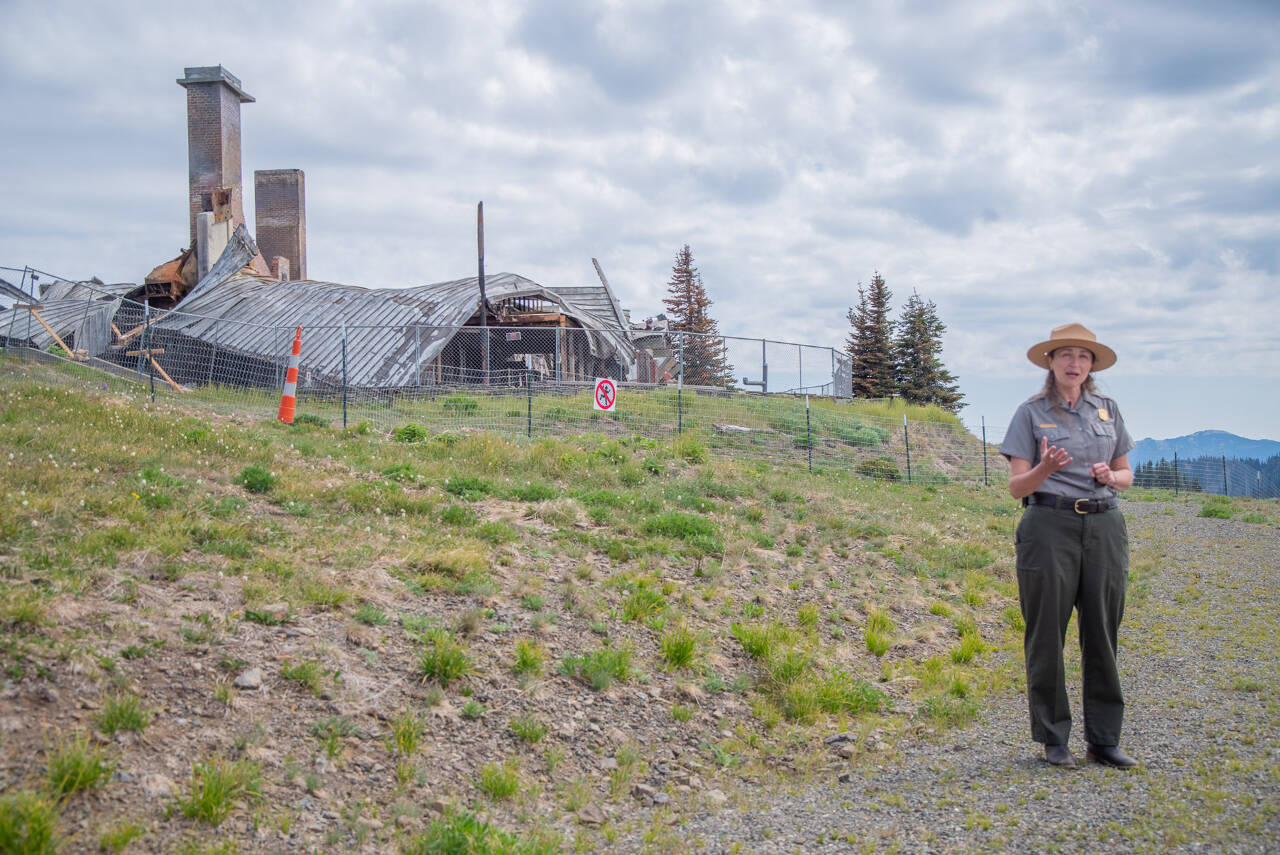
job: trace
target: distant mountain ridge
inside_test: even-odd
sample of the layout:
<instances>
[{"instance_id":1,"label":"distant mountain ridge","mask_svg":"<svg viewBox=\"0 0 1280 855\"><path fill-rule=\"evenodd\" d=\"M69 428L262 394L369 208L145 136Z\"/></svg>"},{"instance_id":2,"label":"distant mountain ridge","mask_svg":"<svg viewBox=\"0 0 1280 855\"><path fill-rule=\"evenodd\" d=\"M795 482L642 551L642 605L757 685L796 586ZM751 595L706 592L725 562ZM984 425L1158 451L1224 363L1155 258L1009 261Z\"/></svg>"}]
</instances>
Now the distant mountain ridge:
<instances>
[{"instance_id":1,"label":"distant mountain ridge","mask_svg":"<svg viewBox=\"0 0 1280 855\"><path fill-rule=\"evenodd\" d=\"M1144 438L1138 442L1129 454L1130 463L1135 466L1149 461L1172 460L1176 451L1178 457L1182 459L1225 456L1229 459L1251 458L1264 461L1272 456L1280 455L1280 441L1264 439L1250 439L1220 430L1202 430L1189 435L1167 439Z\"/></svg>"}]
</instances>

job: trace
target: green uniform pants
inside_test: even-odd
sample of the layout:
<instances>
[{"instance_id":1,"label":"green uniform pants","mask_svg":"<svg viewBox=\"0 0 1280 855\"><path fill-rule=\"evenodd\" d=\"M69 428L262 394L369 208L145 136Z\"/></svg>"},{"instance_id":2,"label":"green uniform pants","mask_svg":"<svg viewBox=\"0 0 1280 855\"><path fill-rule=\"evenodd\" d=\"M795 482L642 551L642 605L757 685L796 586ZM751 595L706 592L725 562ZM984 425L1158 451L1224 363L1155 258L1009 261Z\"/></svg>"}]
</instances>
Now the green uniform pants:
<instances>
[{"instance_id":1,"label":"green uniform pants","mask_svg":"<svg viewBox=\"0 0 1280 855\"><path fill-rule=\"evenodd\" d=\"M1120 510L1089 514L1031 504L1025 511L1016 532L1016 560L1021 610L1026 626L1024 640L1028 699L1033 740L1045 744L1066 745L1071 730L1071 716L1065 683L1063 648L1072 609L1076 608L1082 656L1083 704L1086 739L1094 745L1118 746L1122 725L1124 704L1117 668L1117 637L1124 610L1129 555L1127 526Z\"/></svg>"}]
</instances>

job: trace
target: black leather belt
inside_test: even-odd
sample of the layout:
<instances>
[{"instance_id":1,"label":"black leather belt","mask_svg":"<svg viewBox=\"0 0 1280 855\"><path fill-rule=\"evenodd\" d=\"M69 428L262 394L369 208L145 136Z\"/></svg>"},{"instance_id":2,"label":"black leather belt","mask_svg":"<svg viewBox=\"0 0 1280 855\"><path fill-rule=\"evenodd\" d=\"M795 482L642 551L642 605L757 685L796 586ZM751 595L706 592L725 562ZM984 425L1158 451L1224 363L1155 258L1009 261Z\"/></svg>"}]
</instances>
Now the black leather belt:
<instances>
[{"instance_id":1,"label":"black leather belt","mask_svg":"<svg viewBox=\"0 0 1280 855\"><path fill-rule=\"evenodd\" d=\"M1079 514L1100 513L1118 508L1118 500L1114 497L1110 497L1094 499L1086 498L1075 499L1055 494L1037 492L1023 498L1024 505L1033 504L1042 505L1058 509L1072 510Z\"/></svg>"}]
</instances>

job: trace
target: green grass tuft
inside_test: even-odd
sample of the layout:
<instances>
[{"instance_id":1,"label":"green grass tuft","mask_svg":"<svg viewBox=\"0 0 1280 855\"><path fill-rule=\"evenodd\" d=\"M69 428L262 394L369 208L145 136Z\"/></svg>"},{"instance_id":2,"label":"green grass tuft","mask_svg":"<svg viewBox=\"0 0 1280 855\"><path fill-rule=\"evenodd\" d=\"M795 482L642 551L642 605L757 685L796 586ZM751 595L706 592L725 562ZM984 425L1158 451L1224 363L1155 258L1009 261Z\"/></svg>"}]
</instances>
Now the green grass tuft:
<instances>
[{"instance_id":1,"label":"green grass tuft","mask_svg":"<svg viewBox=\"0 0 1280 855\"><path fill-rule=\"evenodd\" d=\"M386 743L389 751L395 754L407 757L415 753L422 742L426 731L426 721L413 710L406 709L399 712L391 721L391 733Z\"/></svg>"},{"instance_id":2,"label":"green grass tuft","mask_svg":"<svg viewBox=\"0 0 1280 855\"><path fill-rule=\"evenodd\" d=\"M665 665L671 669L686 669L692 667L697 657L698 637L687 625L681 623L662 634L659 640L659 646L662 659Z\"/></svg>"},{"instance_id":3,"label":"green grass tuft","mask_svg":"<svg viewBox=\"0 0 1280 855\"><path fill-rule=\"evenodd\" d=\"M566 676L575 677L584 681L595 691L602 691L608 688L615 682L625 682L631 675L631 650L627 647L603 647L582 656L564 658L559 671Z\"/></svg>"},{"instance_id":4,"label":"green grass tuft","mask_svg":"<svg viewBox=\"0 0 1280 855\"><path fill-rule=\"evenodd\" d=\"M540 741L547 733L547 725L539 721L531 715L526 714L510 719L509 728L513 734L522 740L530 744L534 744Z\"/></svg>"},{"instance_id":5,"label":"green grass tuft","mask_svg":"<svg viewBox=\"0 0 1280 855\"><path fill-rule=\"evenodd\" d=\"M60 797L79 791L98 787L107 782L116 764L105 751L93 745L88 733L80 732L67 742L50 747L47 751L46 762L46 780L51 792Z\"/></svg>"},{"instance_id":6,"label":"green grass tuft","mask_svg":"<svg viewBox=\"0 0 1280 855\"><path fill-rule=\"evenodd\" d=\"M320 662L313 660L306 660L298 663L285 662L281 668L281 675L286 679L299 683L317 697L321 696L324 669Z\"/></svg>"},{"instance_id":7,"label":"green grass tuft","mask_svg":"<svg viewBox=\"0 0 1280 855\"><path fill-rule=\"evenodd\" d=\"M647 587L637 587L624 600L622 606L622 617L628 621L643 621L661 614L666 609L666 601L660 592Z\"/></svg>"},{"instance_id":8,"label":"green grass tuft","mask_svg":"<svg viewBox=\"0 0 1280 855\"><path fill-rule=\"evenodd\" d=\"M537 676L541 674L545 665L546 657L546 649L540 644L529 639L520 639L515 642L513 670L516 674L521 675Z\"/></svg>"},{"instance_id":9,"label":"green grass tuft","mask_svg":"<svg viewBox=\"0 0 1280 855\"><path fill-rule=\"evenodd\" d=\"M510 799L518 793L521 785L518 770L514 765L491 763L485 765L481 768L478 786L480 790L494 800L501 800Z\"/></svg>"},{"instance_id":10,"label":"green grass tuft","mask_svg":"<svg viewBox=\"0 0 1280 855\"><path fill-rule=\"evenodd\" d=\"M60 816L59 805L55 798L47 794L28 791L11 791L0 795L0 852L16 855L56 855L61 849L62 838L58 828Z\"/></svg>"},{"instance_id":11,"label":"green grass tuft","mask_svg":"<svg viewBox=\"0 0 1280 855\"><path fill-rule=\"evenodd\" d=\"M178 798L177 806L184 816L215 826L219 825L238 805L261 798L263 794L261 772L257 763L248 759L229 761L219 757L210 762L194 764L188 793Z\"/></svg>"},{"instance_id":12,"label":"green grass tuft","mask_svg":"<svg viewBox=\"0 0 1280 855\"><path fill-rule=\"evenodd\" d=\"M444 689L471 671L472 665L465 648L444 630L436 629L427 632L423 638L423 646L418 653L419 668L425 679L434 680Z\"/></svg>"},{"instance_id":13,"label":"green grass tuft","mask_svg":"<svg viewBox=\"0 0 1280 855\"><path fill-rule=\"evenodd\" d=\"M265 494L270 492L278 481L278 476L263 466L257 464L253 464L243 468L235 480L236 483L241 485L250 492L258 494Z\"/></svg>"},{"instance_id":14,"label":"green grass tuft","mask_svg":"<svg viewBox=\"0 0 1280 855\"><path fill-rule=\"evenodd\" d=\"M109 735L123 730L140 732L150 723L151 713L143 707L141 700L136 696L123 693L107 695L99 718L101 730Z\"/></svg>"},{"instance_id":15,"label":"green grass tuft","mask_svg":"<svg viewBox=\"0 0 1280 855\"><path fill-rule=\"evenodd\" d=\"M671 511L647 518L642 526L645 533L669 537L683 541L696 551L706 553L718 553L723 551L723 545L714 522L700 515L676 511Z\"/></svg>"},{"instance_id":16,"label":"green grass tuft","mask_svg":"<svg viewBox=\"0 0 1280 855\"><path fill-rule=\"evenodd\" d=\"M561 851L560 841L553 836L531 834L518 836L501 830L468 812L451 812L429 822L425 831L402 844L401 851L404 855L552 855Z\"/></svg>"}]
</instances>

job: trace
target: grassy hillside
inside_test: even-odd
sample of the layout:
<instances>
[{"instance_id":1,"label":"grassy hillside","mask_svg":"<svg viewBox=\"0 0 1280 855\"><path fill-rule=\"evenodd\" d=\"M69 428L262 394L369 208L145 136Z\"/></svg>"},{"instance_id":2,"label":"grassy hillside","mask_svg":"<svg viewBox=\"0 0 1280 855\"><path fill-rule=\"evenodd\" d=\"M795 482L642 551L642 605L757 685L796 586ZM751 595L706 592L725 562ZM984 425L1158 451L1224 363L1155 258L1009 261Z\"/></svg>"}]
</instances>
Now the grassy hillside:
<instances>
[{"instance_id":1,"label":"grassy hillside","mask_svg":"<svg viewBox=\"0 0 1280 855\"><path fill-rule=\"evenodd\" d=\"M843 734L838 765L886 763L903 740L927 739L974 716L987 692L1021 678L1010 542L1018 508L996 488L878 482L847 473L815 476L712 456L696 438L664 443L616 432L524 440L481 434L402 435L402 442L304 419L293 427L143 400L53 367L6 361L1 366L0 654L8 712L0 722L0 851L182 851L449 851L449 841L469 834L482 851L594 851L625 830L651 827L655 840L686 811L751 799L754 790L803 784L837 757L825 740Z\"/></svg>"}]
</instances>

